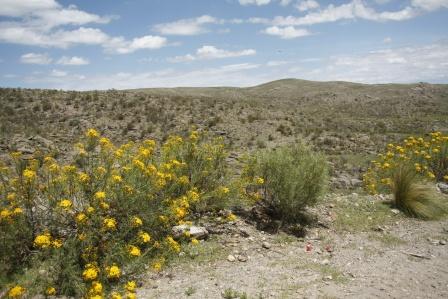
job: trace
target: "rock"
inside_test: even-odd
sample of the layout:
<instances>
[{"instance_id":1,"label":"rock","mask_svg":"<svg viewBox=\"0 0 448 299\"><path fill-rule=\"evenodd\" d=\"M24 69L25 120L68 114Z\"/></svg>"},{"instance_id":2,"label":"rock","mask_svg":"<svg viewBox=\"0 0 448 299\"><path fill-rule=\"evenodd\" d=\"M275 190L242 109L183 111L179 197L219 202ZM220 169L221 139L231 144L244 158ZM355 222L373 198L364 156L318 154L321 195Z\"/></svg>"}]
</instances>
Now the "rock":
<instances>
[{"instance_id":1,"label":"rock","mask_svg":"<svg viewBox=\"0 0 448 299\"><path fill-rule=\"evenodd\" d=\"M202 239L206 238L208 236L208 232L204 227L192 226L190 228L190 236L199 240Z\"/></svg>"},{"instance_id":2,"label":"rock","mask_svg":"<svg viewBox=\"0 0 448 299\"><path fill-rule=\"evenodd\" d=\"M231 255L228 255L227 260L230 262L235 262L236 260L235 256Z\"/></svg>"},{"instance_id":3,"label":"rock","mask_svg":"<svg viewBox=\"0 0 448 299\"><path fill-rule=\"evenodd\" d=\"M330 275L326 276L322 279L328 281L333 279L334 278Z\"/></svg>"},{"instance_id":4,"label":"rock","mask_svg":"<svg viewBox=\"0 0 448 299\"><path fill-rule=\"evenodd\" d=\"M206 228L205 227L193 226L189 226L185 224L181 225L175 226L172 229L173 236L176 238L179 238L188 232L190 236L199 240L201 239L205 239L208 235L209 234Z\"/></svg>"},{"instance_id":5,"label":"rock","mask_svg":"<svg viewBox=\"0 0 448 299\"><path fill-rule=\"evenodd\" d=\"M328 265L330 263L328 259L325 259L321 261L320 264L323 265Z\"/></svg>"},{"instance_id":6,"label":"rock","mask_svg":"<svg viewBox=\"0 0 448 299\"><path fill-rule=\"evenodd\" d=\"M363 181L359 179L355 178L354 178L350 180L350 183L352 187L361 187L363 185Z\"/></svg>"},{"instance_id":7,"label":"rock","mask_svg":"<svg viewBox=\"0 0 448 299\"><path fill-rule=\"evenodd\" d=\"M248 258L247 256L243 255L238 255L238 261L243 262L247 262Z\"/></svg>"},{"instance_id":8,"label":"rock","mask_svg":"<svg viewBox=\"0 0 448 299\"><path fill-rule=\"evenodd\" d=\"M443 182L438 182L440 183L436 183L438 184L436 185L438 189L441 193L448 194L448 184Z\"/></svg>"},{"instance_id":9,"label":"rock","mask_svg":"<svg viewBox=\"0 0 448 299\"><path fill-rule=\"evenodd\" d=\"M395 215L397 215L401 212L397 209L391 209L391 212Z\"/></svg>"},{"instance_id":10,"label":"rock","mask_svg":"<svg viewBox=\"0 0 448 299\"><path fill-rule=\"evenodd\" d=\"M444 240L440 240L439 243L441 245L445 245L448 243Z\"/></svg>"},{"instance_id":11,"label":"rock","mask_svg":"<svg viewBox=\"0 0 448 299\"><path fill-rule=\"evenodd\" d=\"M265 241L265 242L262 243L262 247L266 249L270 249L271 248L271 244Z\"/></svg>"}]
</instances>

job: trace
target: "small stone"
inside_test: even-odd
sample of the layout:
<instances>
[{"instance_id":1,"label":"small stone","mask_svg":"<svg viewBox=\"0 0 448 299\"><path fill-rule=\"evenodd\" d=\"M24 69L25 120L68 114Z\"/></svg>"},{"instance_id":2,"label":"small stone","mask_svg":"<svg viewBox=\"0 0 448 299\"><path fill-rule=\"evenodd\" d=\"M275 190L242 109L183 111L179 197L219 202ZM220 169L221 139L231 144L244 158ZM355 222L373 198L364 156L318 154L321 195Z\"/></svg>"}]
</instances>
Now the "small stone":
<instances>
[{"instance_id":1,"label":"small stone","mask_svg":"<svg viewBox=\"0 0 448 299\"><path fill-rule=\"evenodd\" d=\"M238 261L243 262L247 262L248 259L247 256L242 255L238 255Z\"/></svg>"},{"instance_id":2,"label":"small stone","mask_svg":"<svg viewBox=\"0 0 448 299\"><path fill-rule=\"evenodd\" d=\"M235 262L236 260L235 256L231 255L228 255L227 260L230 262Z\"/></svg>"},{"instance_id":3,"label":"small stone","mask_svg":"<svg viewBox=\"0 0 448 299\"><path fill-rule=\"evenodd\" d=\"M391 209L391 212L395 215L397 215L401 212L397 209Z\"/></svg>"},{"instance_id":4,"label":"small stone","mask_svg":"<svg viewBox=\"0 0 448 299\"><path fill-rule=\"evenodd\" d=\"M265 242L262 243L262 247L266 249L270 249L271 248L271 244L265 241Z\"/></svg>"},{"instance_id":5,"label":"small stone","mask_svg":"<svg viewBox=\"0 0 448 299\"><path fill-rule=\"evenodd\" d=\"M444 240L440 240L439 243L441 245L445 245L448 243Z\"/></svg>"},{"instance_id":6,"label":"small stone","mask_svg":"<svg viewBox=\"0 0 448 299\"><path fill-rule=\"evenodd\" d=\"M331 262L327 259L325 259L321 261L321 265L327 265Z\"/></svg>"},{"instance_id":7,"label":"small stone","mask_svg":"<svg viewBox=\"0 0 448 299\"><path fill-rule=\"evenodd\" d=\"M326 276L323 278L323 279L327 281L330 280L332 280L334 278L330 275Z\"/></svg>"}]
</instances>

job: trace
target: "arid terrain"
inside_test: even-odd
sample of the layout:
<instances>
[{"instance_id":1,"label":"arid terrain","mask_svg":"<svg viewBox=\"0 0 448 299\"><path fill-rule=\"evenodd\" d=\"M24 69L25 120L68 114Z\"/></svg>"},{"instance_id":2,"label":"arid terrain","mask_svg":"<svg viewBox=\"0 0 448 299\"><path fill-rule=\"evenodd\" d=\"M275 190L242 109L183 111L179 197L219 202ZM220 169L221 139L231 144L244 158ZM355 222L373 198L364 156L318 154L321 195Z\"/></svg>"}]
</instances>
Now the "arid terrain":
<instances>
[{"instance_id":1,"label":"arid terrain","mask_svg":"<svg viewBox=\"0 0 448 299\"><path fill-rule=\"evenodd\" d=\"M408 85L387 84L369 85L341 82L320 82L286 79L248 88L189 88L92 91L88 92L18 89L0 89L0 158L7 161L10 150L31 154L38 150L54 153L61 161L72 155L72 145L87 128L95 128L118 144L128 140L151 138L161 142L170 134L186 134L193 126L224 138L235 173L239 172L239 161L244 152L293 143L296 139L303 139L327 155L331 166L330 191L312 212L318 220L302 239L282 232L272 234L257 229L249 219L237 213L237 220L229 223L218 223L216 219L201 218L199 225L206 227L211 234L197 246L188 246L160 273L147 272L138 293L141 298L436 298L448 298L448 220L424 221L407 218L387 205L387 196L372 196L364 194L361 178L369 160L389 142L399 140L409 135L421 135L435 130L448 132L448 85L435 85L423 83Z\"/></svg>"}]
</instances>

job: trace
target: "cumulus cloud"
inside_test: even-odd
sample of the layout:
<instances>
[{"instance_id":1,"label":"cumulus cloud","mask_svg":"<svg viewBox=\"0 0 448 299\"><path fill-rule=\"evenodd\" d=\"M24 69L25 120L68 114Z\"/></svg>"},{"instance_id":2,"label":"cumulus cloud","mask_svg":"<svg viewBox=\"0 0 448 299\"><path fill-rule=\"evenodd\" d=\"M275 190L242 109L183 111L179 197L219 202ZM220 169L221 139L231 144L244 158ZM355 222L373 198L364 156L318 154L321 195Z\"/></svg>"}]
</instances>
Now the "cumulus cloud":
<instances>
[{"instance_id":1,"label":"cumulus cloud","mask_svg":"<svg viewBox=\"0 0 448 299\"><path fill-rule=\"evenodd\" d=\"M296 28L292 26L281 27L275 26L270 26L261 32L270 35L277 36L283 39L293 39L295 38L307 36L311 34L308 30L300 28Z\"/></svg>"},{"instance_id":2,"label":"cumulus cloud","mask_svg":"<svg viewBox=\"0 0 448 299\"><path fill-rule=\"evenodd\" d=\"M52 62L52 58L49 57L47 53L42 54L36 53L29 53L22 55L20 59L21 63L28 64L35 64L44 65L49 64Z\"/></svg>"},{"instance_id":3,"label":"cumulus cloud","mask_svg":"<svg viewBox=\"0 0 448 299\"><path fill-rule=\"evenodd\" d=\"M379 12L368 6L361 0L354 0L350 2L338 6L331 4L324 8L316 11L310 12L305 15L300 17L294 16L277 16L272 19L260 18L252 18L248 20L251 23L266 24L276 26L308 26L316 24L334 22L344 20L350 20L361 19L378 22L393 21L401 21L413 18L421 13L417 8L409 6L397 11L387 11Z\"/></svg>"},{"instance_id":4,"label":"cumulus cloud","mask_svg":"<svg viewBox=\"0 0 448 299\"><path fill-rule=\"evenodd\" d=\"M100 29L82 26L75 29L68 29L62 26L73 25L83 25L91 23L106 23L110 21L111 17L104 17L82 11L73 6L65 8L53 0L45 0L41 1L33 0L0 0L0 15L11 18L11 20L0 22L0 42L12 43L32 46L66 48L79 44L88 45L101 45L108 53L123 54L133 53L138 50L145 49L157 49L167 45L167 39L163 37L159 36L148 35L128 40L120 36L116 37L108 35Z\"/></svg>"},{"instance_id":5,"label":"cumulus cloud","mask_svg":"<svg viewBox=\"0 0 448 299\"><path fill-rule=\"evenodd\" d=\"M196 18L183 19L172 22L157 24L152 29L160 34L167 35L185 35L183 36L191 35L195 35L202 34L208 32L205 25L210 24L215 24L220 22L217 19L208 15L204 15Z\"/></svg>"},{"instance_id":6,"label":"cumulus cloud","mask_svg":"<svg viewBox=\"0 0 448 299\"><path fill-rule=\"evenodd\" d=\"M299 1L301 2L297 3L296 7L299 11L303 12L305 11L315 9L320 7L318 6L320 6L318 2L313 0L305 0L303 1Z\"/></svg>"},{"instance_id":7,"label":"cumulus cloud","mask_svg":"<svg viewBox=\"0 0 448 299\"><path fill-rule=\"evenodd\" d=\"M82 57L75 56L71 57L63 56L57 62L57 64L72 66L84 65L88 65L90 63L89 60L86 59Z\"/></svg>"},{"instance_id":8,"label":"cumulus cloud","mask_svg":"<svg viewBox=\"0 0 448 299\"><path fill-rule=\"evenodd\" d=\"M197 49L195 55L189 54L182 56L178 56L168 59L168 61L173 62L185 62L197 60L217 59L226 58L246 56L255 55L257 50L251 49L247 49L239 51L230 51L222 49L217 48L214 46L206 45Z\"/></svg>"}]
</instances>

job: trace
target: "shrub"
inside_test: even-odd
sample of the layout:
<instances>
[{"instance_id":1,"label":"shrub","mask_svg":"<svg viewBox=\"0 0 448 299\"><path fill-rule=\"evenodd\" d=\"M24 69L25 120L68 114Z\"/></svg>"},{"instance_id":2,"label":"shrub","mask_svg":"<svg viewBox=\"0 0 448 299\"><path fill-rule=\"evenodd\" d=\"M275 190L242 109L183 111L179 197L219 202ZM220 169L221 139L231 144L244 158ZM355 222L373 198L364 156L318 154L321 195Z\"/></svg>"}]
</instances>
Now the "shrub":
<instances>
[{"instance_id":1,"label":"shrub","mask_svg":"<svg viewBox=\"0 0 448 299\"><path fill-rule=\"evenodd\" d=\"M263 201L273 212L274 216L286 222L297 222L302 214L304 208L315 204L324 191L327 183L327 164L323 155L314 152L309 148L303 144L297 144L292 146L278 148L272 151L263 151L256 155L248 161L243 173L243 179L249 184L246 193L246 195L254 199Z\"/></svg>"},{"instance_id":2,"label":"shrub","mask_svg":"<svg viewBox=\"0 0 448 299\"><path fill-rule=\"evenodd\" d=\"M31 297L36 294L73 296L87 298L98 298L102 296L118 298L126 293L127 298L134 298L136 283L133 279L149 263L156 270L160 270L167 257L180 251L180 240L175 240L170 236L171 226L188 222L191 211L214 209L227 200L232 192L226 184L226 168L224 147L220 139L211 140L195 131L187 139L171 135L159 149L153 139L138 143L130 142L117 147L95 130L89 129L80 143L75 146L77 154L70 163L63 165L50 156L40 159L24 160L19 153L12 153L14 167L0 167L0 282L15 276L15 283L7 286L10 297Z\"/></svg>"},{"instance_id":3,"label":"shrub","mask_svg":"<svg viewBox=\"0 0 448 299\"><path fill-rule=\"evenodd\" d=\"M392 178L396 168L406 163L412 163L414 172L422 178L431 181L448 181L448 137L439 132L434 132L425 137L416 138L412 136L407 138L400 144L388 144L386 152L379 154L377 160L371 161L371 165L368 170L364 175L364 182L366 190L372 194L379 192L391 192Z\"/></svg>"},{"instance_id":4,"label":"shrub","mask_svg":"<svg viewBox=\"0 0 448 299\"><path fill-rule=\"evenodd\" d=\"M392 191L394 198L394 203L397 208L401 210L407 215L413 217L425 219L437 219L445 213L445 209L434 186L422 183L420 178L411 165L404 163L396 168L393 175L392 184Z\"/></svg>"}]
</instances>

